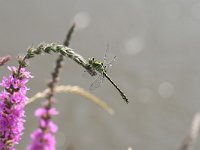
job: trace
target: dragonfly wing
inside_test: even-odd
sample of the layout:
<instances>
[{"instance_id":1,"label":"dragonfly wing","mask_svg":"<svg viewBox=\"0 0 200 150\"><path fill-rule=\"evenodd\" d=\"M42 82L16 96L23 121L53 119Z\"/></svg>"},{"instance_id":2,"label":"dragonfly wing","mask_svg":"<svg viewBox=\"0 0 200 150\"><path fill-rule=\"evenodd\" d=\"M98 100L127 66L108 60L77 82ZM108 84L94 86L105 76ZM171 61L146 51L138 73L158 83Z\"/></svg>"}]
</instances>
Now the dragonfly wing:
<instances>
[{"instance_id":1,"label":"dragonfly wing","mask_svg":"<svg viewBox=\"0 0 200 150\"><path fill-rule=\"evenodd\" d=\"M111 72L113 64L116 60L116 55L113 59L108 62L105 63L105 68L107 73Z\"/></svg>"},{"instance_id":2,"label":"dragonfly wing","mask_svg":"<svg viewBox=\"0 0 200 150\"><path fill-rule=\"evenodd\" d=\"M109 52L109 44L107 44L107 48L105 54L103 58L103 61L104 67L107 73L111 71L112 65L116 60L116 56L112 57L114 56Z\"/></svg>"},{"instance_id":3,"label":"dragonfly wing","mask_svg":"<svg viewBox=\"0 0 200 150\"><path fill-rule=\"evenodd\" d=\"M94 78L85 70L82 74L82 77L88 79Z\"/></svg>"},{"instance_id":4,"label":"dragonfly wing","mask_svg":"<svg viewBox=\"0 0 200 150\"><path fill-rule=\"evenodd\" d=\"M103 58L103 64L105 64L108 60L108 56L107 55L109 51L109 44L107 44L107 46L104 57Z\"/></svg>"},{"instance_id":5,"label":"dragonfly wing","mask_svg":"<svg viewBox=\"0 0 200 150\"><path fill-rule=\"evenodd\" d=\"M103 81L104 80L104 76L103 75L99 75L91 85L89 88L91 90L93 90L99 87Z\"/></svg>"}]
</instances>

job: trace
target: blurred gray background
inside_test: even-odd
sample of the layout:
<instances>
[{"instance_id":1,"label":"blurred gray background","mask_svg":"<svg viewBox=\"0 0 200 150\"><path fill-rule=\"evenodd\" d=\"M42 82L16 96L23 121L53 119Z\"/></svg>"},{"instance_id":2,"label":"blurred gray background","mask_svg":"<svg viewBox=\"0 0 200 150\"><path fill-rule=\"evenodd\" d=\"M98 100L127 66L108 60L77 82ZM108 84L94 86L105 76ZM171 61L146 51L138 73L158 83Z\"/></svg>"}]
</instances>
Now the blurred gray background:
<instances>
[{"instance_id":1,"label":"blurred gray background","mask_svg":"<svg viewBox=\"0 0 200 150\"><path fill-rule=\"evenodd\" d=\"M41 0L30 1L24 0L12 1L0 0L0 56L8 54L12 55L12 60L7 64L12 65L16 65L16 56L19 54L24 54L29 46L36 46L43 41L48 42L58 42L62 43L69 28L74 20L78 24L69 46L75 49L86 58L93 57L100 59L104 56L107 44L110 44L110 52L117 56L117 61L110 74L112 78L117 84L126 94L131 102L128 105L122 100L119 94L111 84L107 81L99 88L92 93L107 102L116 112L114 116L111 116L94 104L79 96L68 94L61 94L56 96L57 102L55 105L60 111L60 115L55 117L54 120L59 126L59 131L57 136L57 150L66 150L69 145L73 146L75 150L126 150L131 147L135 150L177 150L183 138L189 131L192 119L194 114L199 111L200 103L200 65L199 53L200 47L200 0L194 0L103 0L99 1L89 0ZM29 98L37 92L44 90L50 78L50 74L55 64L56 55L45 55L36 57L30 61L29 71L36 77L30 81L28 85L31 89L28 93ZM93 80L89 80L82 77L84 69L69 59L66 59L64 68L61 73L61 77L60 84L79 85L87 90ZM26 108L27 121L26 124L26 129L21 142L16 148L23 150L30 141L29 134L38 126L37 120L33 115L36 108L40 106L42 100L33 103ZM1 69L0 75L9 74L5 67ZM200 149L200 142L197 142L195 149Z\"/></svg>"}]
</instances>

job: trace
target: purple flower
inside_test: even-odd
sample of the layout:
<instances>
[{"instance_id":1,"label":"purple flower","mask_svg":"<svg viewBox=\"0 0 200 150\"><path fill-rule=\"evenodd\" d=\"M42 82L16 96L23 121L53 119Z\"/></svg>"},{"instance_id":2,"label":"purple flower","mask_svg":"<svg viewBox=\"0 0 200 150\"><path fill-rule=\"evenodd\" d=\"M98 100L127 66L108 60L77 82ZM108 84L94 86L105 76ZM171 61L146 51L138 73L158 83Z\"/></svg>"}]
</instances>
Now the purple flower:
<instances>
[{"instance_id":1,"label":"purple flower","mask_svg":"<svg viewBox=\"0 0 200 150\"><path fill-rule=\"evenodd\" d=\"M9 93L5 91L2 91L0 94L0 100L3 100L4 101L9 98Z\"/></svg>"},{"instance_id":2,"label":"purple flower","mask_svg":"<svg viewBox=\"0 0 200 150\"><path fill-rule=\"evenodd\" d=\"M38 117L44 117L48 114L52 116L57 115L58 115L59 112L54 108L52 108L48 110L44 108L38 108L35 112L35 116Z\"/></svg>"},{"instance_id":3,"label":"purple flower","mask_svg":"<svg viewBox=\"0 0 200 150\"><path fill-rule=\"evenodd\" d=\"M14 144L18 144L21 139L22 134L23 134L25 118L25 110L24 112L25 103L26 99L27 101L26 92L28 89L25 85L31 77L30 72L26 72L25 68L21 68L21 69L18 75L16 67L7 67L9 68L7 69L11 71L11 74L7 77L3 77L2 81L0 85L5 88L1 93L0 91L0 144L0 149L2 149L15 150L14 145Z\"/></svg>"},{"instance_id":4,"label":"purple flower","mask_svg":"<svg viewBox=\"0 0 200 150\"><path fill-rule=\"evenodd\" d=\"M55 137L50 133L45 133L45 135L41 129L36 129L31 135L32 142L35 143L27 147L28 150L55 150L55 143L56 145Z\"/></svg>"},{"instance_id":5,"label":"purple flower","mask_svg":"<svg viewBox=\"0 0 200 150\"><path fill-rule=\"evenodd\" d=\"M58 128L56 124L51 120L51 116L57 115L58 113L58 111L54 108L52 108L48 109L44 107L45 108L38 108L35 112L35 116L39 118L39 125L40 127L34 131L33 132L31 135L31 138L32 142L27 148L27 150L55 150L55 146L56 142L54 135L55 132L57 132Z\"/></svg>"},{"instance_id":6,"label":"purple flower","mask_svg":"<svg viewBox=\"0 0 200 150\"><path fill-rule=\"evenodd\" d=\"M12 84L12 83L14 79L12 75L10 75L9 78L5 77L3 77L2 82L1 81L0 85L6 89L9 89Z\"/></svg>"}]
</instances>

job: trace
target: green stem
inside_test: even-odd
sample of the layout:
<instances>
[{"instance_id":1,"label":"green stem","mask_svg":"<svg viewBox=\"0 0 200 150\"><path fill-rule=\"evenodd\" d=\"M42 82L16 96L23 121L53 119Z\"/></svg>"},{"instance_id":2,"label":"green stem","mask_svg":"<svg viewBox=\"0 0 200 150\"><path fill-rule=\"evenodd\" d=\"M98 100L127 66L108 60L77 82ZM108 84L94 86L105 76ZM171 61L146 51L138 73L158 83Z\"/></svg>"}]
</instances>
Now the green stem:
<instances>
[{"instance_id":1,"label":"green stem","mask_svg":"<svg viewBox=\"0 0 200 150\"><path fill-rule=\"evenodd\" d=\"M92 76L96 75L97 74L95 70L89 65L87 60L85 60L82 56L75 52L75 50L63 45L54 43L46 44L47 43L42 43L36 48L29 48L27 52L26 59L29 59L35 57L35 55L39 55L43 53L49 53L47 54L54 53L59 53L64 56L67 56L73 60L87 70L88 73Z\"/></svg>"}]
</instances>

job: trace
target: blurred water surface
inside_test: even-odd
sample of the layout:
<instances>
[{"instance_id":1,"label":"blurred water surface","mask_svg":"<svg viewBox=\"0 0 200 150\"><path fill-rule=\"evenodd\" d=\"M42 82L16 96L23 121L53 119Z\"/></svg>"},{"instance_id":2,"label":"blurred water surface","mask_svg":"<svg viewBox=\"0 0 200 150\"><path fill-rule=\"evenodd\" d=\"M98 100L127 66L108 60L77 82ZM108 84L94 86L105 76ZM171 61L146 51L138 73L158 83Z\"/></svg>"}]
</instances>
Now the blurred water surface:
<instances>
[{"instance_id":1,"label":"blurred water surface","mask_svg":"<svg viewBox=\"0 0 200 150\"><path fill-rule=\"evenodd\" d=\"M108 1L104 0L98 1L87 0L83 1L79 0L60 0L56 1L52 0L34 1L10 1L0 0L0 56L10 54L13 58L9 64L16 65L15 55L25 53L27 47L33 45L35 46L42 42L58 42L62 43L68 30L74 19L78 25L71 42L70 47L75 49L86 58L95 57L99 59L103 58L108 43L110 46L110 51L117 56L117 61L110 75L112 78L126 94L129 98L130 102L128 105L124 103L119 94L109 82L105 82L100 88L92 92L97 96L104 100L115 109L116 113L114 116L110 116L96 106L87 101L83 98L73 95L58 95L56 106L60 111L60 115L54 118L59 126L59 131L57 135L57 149L62 150L66 150L70 144L77 150L125 150L132 146L134 150L177 150L183 137L188 133L191 121L194 114L199 111L200 103L200 94L199 90L200 76L199 58L200 52L200 1L196 0L156 0L152 1L144 0L112 0ZM30 90L28 94L30 96L46 88L46 84L50 78L50 73L52 70L56 56L39 56L31 60L29 69L35 77L29 84ZM91 82L81 76L83 69L67 58L61 74L60 84L65 84L78 85L86 89L90 86ZM36 118L33 118L34 110L39 106L41 101L37 101L26 108L27 119L25 132L22 142L18 145L18 149L23 150L30 141L29 134L38 126ZM5 68L1 68L0 76L4 74ZM200 142L196 144L196 149L200 149Z\"/></svg>"}]
</instances>

